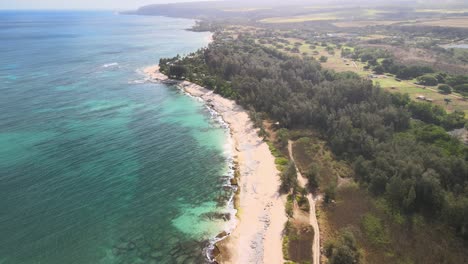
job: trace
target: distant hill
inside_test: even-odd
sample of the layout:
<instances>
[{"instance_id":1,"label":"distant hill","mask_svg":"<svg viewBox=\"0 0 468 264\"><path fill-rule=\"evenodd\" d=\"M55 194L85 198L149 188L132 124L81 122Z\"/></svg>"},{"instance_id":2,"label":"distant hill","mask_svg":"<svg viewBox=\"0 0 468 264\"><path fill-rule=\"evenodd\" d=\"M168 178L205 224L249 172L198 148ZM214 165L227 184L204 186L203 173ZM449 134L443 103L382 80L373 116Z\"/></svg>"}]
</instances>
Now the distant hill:
<instances>
[{"instance_id":1,"label":"distant hill","mask_svg":"<svg viewBox=\"0 0 468 264\"><path fill-rule=\"evenodd\" d=\"M224 1L208 1L181 3L163 4L157 4L144 6L135 11L126 13L145 15L157 15L173 17L194 18L208 18L212 19L233 18L245 18L253 20L269 17L302 15L306 12L302 7L321 7L322 11L327 11L327 7L336 9L354 7L379 7L414 9L417 8L431 8L468 7L468 1L463 0L395 0L390 2L385 0L331 0L327 1L319 0L290 0L286 1L282 0L226 0Z\"/></svg>"}]
</instances>

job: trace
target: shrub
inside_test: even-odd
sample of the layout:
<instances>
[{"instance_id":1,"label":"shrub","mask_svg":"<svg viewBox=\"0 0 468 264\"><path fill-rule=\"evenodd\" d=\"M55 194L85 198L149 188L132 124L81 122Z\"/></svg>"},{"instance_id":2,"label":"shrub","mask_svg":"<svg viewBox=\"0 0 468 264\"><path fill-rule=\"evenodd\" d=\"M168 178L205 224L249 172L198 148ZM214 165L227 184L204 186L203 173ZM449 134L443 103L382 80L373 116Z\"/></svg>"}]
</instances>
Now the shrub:
<instances>
[{"instance_id":1,"label":"shrub","mask_svg":"<svg viewBox=\"0 0 468 264\"><path fill-rule=\"evenodd\" d=\"M308 185L307 187L311 190L317 189L319 185L318 176L318 168L314 166L315 167L311 167L305 174L305 175L308 180Z\"/></svg>"},{"instance_id":2,"label":"shrub","mask_svg":"<svg viewBox=\"0 0 468 264\"><path fill-rule=\"evenodd\" d=\"M275 159L275 164L277 165L284 166L288 165L289 161L288 159L281 157Z\"/></svg>"},{"instance_id":3,"label":"shrub","mask_svg":"<svg viewBox=\"0 0 468 264\"><path fill-rule=\"evenodd\" d=\"M383 225L381 219L371 214L366 214L363 218L362 223L363 229L366 235L374 245L383 245L388 244L390 240L388 231Z\"/></svg>"},{"instance_id":4,"label":"shrub","mask_svg":"<svg viewBox=\"0 0 468 264\"><path fill-rule=\"evenodd\" d=\"M448 85L444 84L440 84L442 85L439 85L438 89L440 93L447 94L453 93L452 92L452 88Z\"/></svg>"},{"instance_id":5,"label":"shrub","mask_svg":"<svg viewBox=\"0 0 468 264\"><path fill-rule=\"evenodd\" d=\"M468 84L460 84L462 85L458 85L454 87L454 90L459 93L468 93Z\"/></svg>"},{"instance_id":6,"label":"shrub","mask_svg":"<svg viewBox=\"0 0 468 264\"><path fill-rule=\"evenodd\" d=\"M385 71L384 67L380 65L377 66L373 68L375 69L373 69L376 74L383 74Z\"/></svg>"},{"instance_id":7,"label":"shrub","mask_svg":"<svg viewBox=\"0 0 468 264\"><path fill-rule=\"evenodd\" d=\"M333 186L329 186L325 189L324 200L325 203L329 203L335 199L336 193L336 187L332 185Z\"/></svg>"},{"instance_id":8,"label":"shrub","mask_svg":"<svg viewBox=\"0 0 468 264\"><path fill-rule=\"evenodd\" d=\"M289 193L292 189L293 193L297 188L298 184L297 179L297 173L296 168L294 162L289 162L285 170L281 173L280 177L281 183L280 188L280 192L284 194L285 193Z\"/></svg>"},{"instance_id":9,"label":"shrub","mask_svg":"<svg viewBox=\"0 0 468 264\"><path fill-rule=\"evenodd\" d=\"M332 251L329 257L329 264L345 264L360 263L360 255L356 245L356 241L354 236L351 231L346 230L341 233L339 241L335 243L331 243L327 244L326 251Z\"/></svg>"},{"instance_id":10,"label":"shrub","mask_svg":"<svg viewBox=\"0 0 468 264\"><path fill-rule=\"evenodd\" d=\"M319 58L320 62L323 62L324 63L328 61L328 57L324 56L322 56Z\"/></svg>"},{"instance_id":11,"label":"shrub","mask_svg":"<svg viewBox=\"0 0 468 264\"><path fill-rule=\"evenodd\" d=\"M422 85L435 86L438 84L438 79L431 75L424 75L417 78L418 83Z\"/></svg>"},{"instance_id":12,"label":"shrub","mask_svg":"<svg viewBox=\"0 0 468 264\"><path fill-rule=\"evenodd\" d=\"M293 210L294 206L293 199L292 195L288 195L287 200L285 207L286 214L290 217L293 217Z\"/></svg>"}]
</instances>

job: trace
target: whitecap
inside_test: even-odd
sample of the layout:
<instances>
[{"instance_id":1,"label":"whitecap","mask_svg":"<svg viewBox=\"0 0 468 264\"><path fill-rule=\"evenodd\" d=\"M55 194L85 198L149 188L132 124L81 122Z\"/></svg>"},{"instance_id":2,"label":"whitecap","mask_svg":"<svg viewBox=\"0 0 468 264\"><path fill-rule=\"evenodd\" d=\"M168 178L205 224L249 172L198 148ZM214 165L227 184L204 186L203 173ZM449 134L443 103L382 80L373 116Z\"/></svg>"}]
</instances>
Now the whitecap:
<instances>
[{"instance_id":1,"label":"whitecap","mask_svg":"<svg viewBox=\"0 0 468 264\"><path fill-rule=\"evenodd\" d=\"M104 68L117 67L120 65L118 63L115 62L113 63L104 64L102 67Z\"/></svg>"},{"instance_id":2,"label":"whitecap","mask_svg":"<svg viewBox=\"0 0 468 264\"><path fill-rule=\"evenodd\" d=\"M133 80L128 82L128 84L142 84L148 82L148 80L146 79L143 79L139 80Z\"/></svg>"}]
</instances>

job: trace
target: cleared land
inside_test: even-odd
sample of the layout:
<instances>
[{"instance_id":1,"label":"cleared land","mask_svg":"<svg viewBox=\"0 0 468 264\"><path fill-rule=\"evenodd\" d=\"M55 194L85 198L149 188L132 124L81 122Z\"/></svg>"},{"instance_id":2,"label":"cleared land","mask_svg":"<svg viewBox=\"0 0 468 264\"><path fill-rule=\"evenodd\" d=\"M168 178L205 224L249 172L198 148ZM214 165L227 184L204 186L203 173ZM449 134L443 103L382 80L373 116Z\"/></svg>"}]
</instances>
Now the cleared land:
<instances>
[{"instance_id":1,"label":"cleared land","mask_svg":"<svg viewBox=\"0 0 468 264\"><path fill-rule=\"evenodd\" d=\"M432 26L447 27L464 28L468 28L468 17L464 17L460 18L451 18L436 20L432 20L417 22L413 24L407 24L410 25L419 25Z\"/></svg>"},{"instance_id":2,"label":"cleared land","mask_svg":"<svg viewBox=\"0 0 468 264\"><path fill-rule=\"evenodd\" d=\"M265 23L295 23L313 21L327 21L336 20L339 18L339 14L334 12L332 13L321 13L305 15L297 16L284 17L280 17L266 18L267 19L260 20L260 22Z\"/></svg>"},{"instance_id":3,"label":"cleared land","mask_svg":"<svg viewBox=\"0 0 468 264\"><path fill-rule=\"evenodd\" d=\"M416 9L416 12L419 13L431 13L448 14L460 14L467 13L468 11L468 9L460 8L462 9Z\"/></svg>"},{"instance_id":4,"label":"cleared land","mask_svg":"<svg viewBox=\"0 0 468 264\"><path fill-rule=\"evenodd\" d=\"M358 28L370 26L387 25L395 24L397 23L406 22L404 21L398 21L372 20L363 20L361 21L355 21L337 22L333 23L334 26L345 28L354 28L352 27Z\"/></svg>"},{"instance_id":5,"label":"cleared land","mask_svg":"<svg viewBox=\"0 0 468 264\"><path fill-rule=\"evenodd\" d=\"M325 241L335 240L342 229L350 229L355 233L358 245L362 250L363 263L434 263L435 258L437 263L466 263L468 256L459 239L451 235L451 231L434 223L425 223L419 216L407 217L395 213L386 205L384 201L371 196L366 191L359 188L356 184L349 183L338 187L334 204L320 204L320 220L321 234Z\"/></svg>"}]
</instances>

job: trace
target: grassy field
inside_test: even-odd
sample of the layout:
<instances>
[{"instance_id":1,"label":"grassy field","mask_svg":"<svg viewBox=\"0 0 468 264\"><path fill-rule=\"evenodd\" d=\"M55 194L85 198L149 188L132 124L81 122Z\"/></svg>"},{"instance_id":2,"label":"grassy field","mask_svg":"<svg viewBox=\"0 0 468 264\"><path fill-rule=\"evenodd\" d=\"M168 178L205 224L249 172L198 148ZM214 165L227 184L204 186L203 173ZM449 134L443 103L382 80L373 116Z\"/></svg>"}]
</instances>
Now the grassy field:
<instances>
[{"instance_id":1,"label":"grassy field","mask_svg":"<svg viewBox=\"0 0 468 264\"><path fill-rule=\"evenodd\" d=\"M259 11L266 10L270 10L273 8L238 8L236 9L224 9L221 11L230 12L248 12Z\"/></svg>"},{"instance_id":2,"label":"grassy field","mask_svg":"<svg viewBox=\"0 0 468 264\"><path fill-rule=\"evenodd\" d=\"M409 94L410 98L416 101L421 101L416 98L419 96L424 96L428 99L432 99L434 104L439 105L445 109L449 112L452 112L456 110L465 112L468 116L468 102L460 98L456 94L452 95L447 95L437 92L437 87L428 87L424 88L418 85L414 84L414 80L412 81L404 81L398 82L394 77L388 76L384 76L387 78L377 78L373 79L374 84L380 84L381 87L391 92L396 92L405 93ZM448 104L443 100L447 98L453 100Z\"/></svg>"},{"instance_id":3,"label":"grassy field","mask_svg":"<svg viewBox=\"0 0 468 264\"><path fill-rule=\"evenodd\" d=\"M386 25L397 24L395 23L407 22L405 21L400 21L372 20L362 20L360 21L350 21L336 22L332 24L336 26L343 28L358 28L370 26Z\"/></svg>"},{"instance_id":4,"label":"grassy field","mask_svg":"<svg viewBox=\"0 0 468 264\"><path fill-rule=\"evenodd\" d=\"M447 27L464 28L468 28L468 17L463 17L459 18L450 18L444 19L432 20L417 22L413 24L407 24L410 25L419 25L432 26Z\"/></svg>"},{"instance_id":5,"label":"grassy field","mask_svg":"<svg viewBox=\"0 0 468 264\"><path fill-rule=\"evenodd\" d=\"M464 8L460 8L462 9L416 9L415 11L418 13L430 13L447 14L460 14L467 13L468 11L468 9Z\"/></svg>"},{"instance_id":6,"label":"grassy field","mask_svg":"<svg viewBox=\"0 0 468 264\"><path fill-rule=\"evenodd\" d=\"M265 23L296 23L312 21L329 21L336 20L339 18L339 14L334 12L329 12L331 13L321 13L305 15L298 16L282 17L278 17L268 18L261 20L260 21L260 22Z\"/></svg>"}]
</instances>

